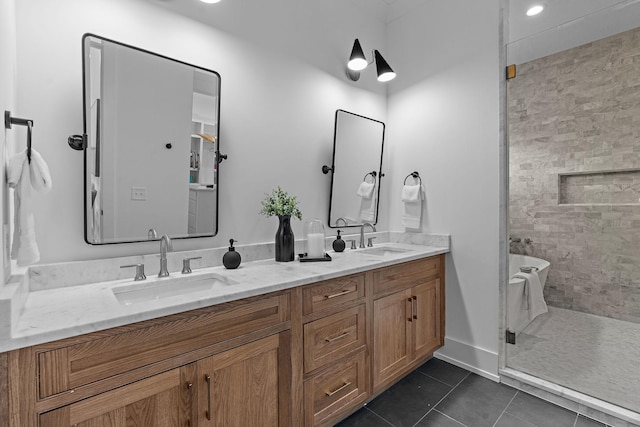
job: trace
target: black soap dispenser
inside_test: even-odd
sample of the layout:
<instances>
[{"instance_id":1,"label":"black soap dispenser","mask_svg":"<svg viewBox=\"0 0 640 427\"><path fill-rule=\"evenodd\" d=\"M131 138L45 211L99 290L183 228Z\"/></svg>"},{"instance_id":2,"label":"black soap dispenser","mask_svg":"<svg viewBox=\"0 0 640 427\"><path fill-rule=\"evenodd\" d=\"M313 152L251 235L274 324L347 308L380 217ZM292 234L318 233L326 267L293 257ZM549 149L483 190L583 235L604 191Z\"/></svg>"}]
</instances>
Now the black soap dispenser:
<instances>
[{"instance_id":1,"label":"black soap dispenser","mask_svg":"<svg viewBox=\"0 0 640 427\"><path fill-rule=\"evenodd\" d=\"M241 257L239 253L235 251L234 245L234 239L230 239L230 245L228 249L228 252L224 254L223 259L223 265L228 269L236 269L240 265L241 261Z\"/></svg>"},{"instance_id":2,"label":"black soap dispenser","mask_svg":"<svg viewBox=\"0 0 640 427\"><path fill-rule=\"evenodd\" d=\"M343 241L340 235L340 230L337 230L337 236L332 245L335 252L343 252L345 248L346 245L344 239Z\"/></svg>"}]
</instances>

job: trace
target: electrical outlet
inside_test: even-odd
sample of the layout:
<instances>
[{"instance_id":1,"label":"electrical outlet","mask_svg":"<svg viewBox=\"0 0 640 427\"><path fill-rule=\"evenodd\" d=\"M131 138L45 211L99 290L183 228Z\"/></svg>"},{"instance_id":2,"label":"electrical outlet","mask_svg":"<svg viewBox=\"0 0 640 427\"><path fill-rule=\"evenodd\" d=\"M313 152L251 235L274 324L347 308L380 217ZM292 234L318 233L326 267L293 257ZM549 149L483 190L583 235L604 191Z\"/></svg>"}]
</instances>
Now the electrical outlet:
<instances>
[{"instance_id":1,"label":"electrical outlet","mask_svg":"<svg viewBox=\"0 0 640 427\"><path fill-rule=\"evenodd\" d=\"M131 200L141 201L145 201L146 199L146 188L144 187L132 187L131 190Z\"/></svg>"}]
</instances>

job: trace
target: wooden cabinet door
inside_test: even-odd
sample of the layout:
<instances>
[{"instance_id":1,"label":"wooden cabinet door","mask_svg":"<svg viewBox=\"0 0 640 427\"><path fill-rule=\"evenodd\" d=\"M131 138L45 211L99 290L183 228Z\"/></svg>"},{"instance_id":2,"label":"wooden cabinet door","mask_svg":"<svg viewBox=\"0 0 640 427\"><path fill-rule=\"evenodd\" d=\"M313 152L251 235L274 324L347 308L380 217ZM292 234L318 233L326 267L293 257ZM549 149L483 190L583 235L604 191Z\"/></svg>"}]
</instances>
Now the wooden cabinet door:
<instances>
[{"instance_id":1,"label":"wooden cabinet door","mask_svg":"<svg viewBox=\"0 0 640 427\"><path fill-rule=\"evenodd\" d=\"M373 375L374 389L379 389L378 387L409 363L411 359L411 350L412 346L411 331L412 317L411 319L412 296L410 290L405 290L387 296L374 301L373 326L374 333L373 352Z\"/></svg>"},{"instance_id":2,"label":"wooden cabinet door","mask_svg":"<svg viewBox=\"0 0 640 427\"><path fill-rule=\"evenodd\" d=\"M198 380L198 426L237 427L257 426L264 427L275 427L280 425L280 413L279 406L282 402L280 396L280 374L281 364L279 352L280 342L278 333L276 334L212 356L197 362Z\"/></svg>"},{"instance_id":3,"label":"wooden cabinet door","mask_svg":"<svg viewBox=\"0 0 640 427\"><path fill-rule=\"evenodd\" d=\"M89 427L126 427L130 426L161 427L190 427L195 405L194 389L195 373L195 363L181 368L171 370L95 396L40 415L39 420L40 427L62 427L66 426Z\"/></svg>"},{"instance_id":4,"label":"wooden cabinet door","mask_svg":"<svg viewBox=\"0 0 640 427\"><path fill-rule=\"evenodd\" d=\"M436 279L426 283L416 286L412 290L412 313L413 321L411 322L413 330L413 359L432 353L440 344L440 279Z\"/></svg>"}]
</instances>

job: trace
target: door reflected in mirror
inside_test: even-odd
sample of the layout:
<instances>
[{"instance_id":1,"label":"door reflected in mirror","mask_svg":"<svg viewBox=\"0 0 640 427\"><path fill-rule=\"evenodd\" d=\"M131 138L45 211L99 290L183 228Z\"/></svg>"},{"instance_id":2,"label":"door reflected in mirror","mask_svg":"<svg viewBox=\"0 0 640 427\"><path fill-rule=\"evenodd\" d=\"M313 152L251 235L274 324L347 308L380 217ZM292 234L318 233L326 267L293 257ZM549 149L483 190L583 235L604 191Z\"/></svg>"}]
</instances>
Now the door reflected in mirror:
<instances>
[{"instance_id":1,"label":"door reflected in mirror","mask_svg":"<svg viewBox=\"0 0 640 427\"><path fill-rule=\"evenodd\" d=\"M83 36L84 132L86 136L85 160L85 240L91 244L101 244L144 241L166 234L176 238L214 236L217 232L220 78L216 72L93 35Z\"/></svg>"},{"instance_id":2,"label":"door reflected in mirror","mask_svg":"<svg viewBox=\"0 0 640 427\"><path fill-rule=\"evenodd\" d=\"M382 165L385 126L383 122L342 110L337 110L335 117L334 145L329 220L329 227L359 226L366 222L373 224L377 223Z\"/></svg>"}]
</instances>

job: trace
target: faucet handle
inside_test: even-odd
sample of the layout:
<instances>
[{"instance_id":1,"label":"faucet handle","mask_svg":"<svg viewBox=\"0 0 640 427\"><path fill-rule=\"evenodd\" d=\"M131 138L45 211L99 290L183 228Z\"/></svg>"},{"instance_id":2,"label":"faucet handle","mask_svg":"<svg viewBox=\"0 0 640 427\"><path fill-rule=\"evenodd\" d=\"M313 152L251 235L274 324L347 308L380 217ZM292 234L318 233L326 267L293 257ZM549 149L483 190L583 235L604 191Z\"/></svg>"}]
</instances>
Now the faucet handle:
<instances>
[{"instance_id":1,"label":"faucet handle","mask_svg":"<svg viewBox=\"0 0 640 427\"><path fill-rule=\"evenodd\" d=\"M374 236L375 237L368 237L368 242L367 246L369 247L373 247L373 239L374 239L378 238Z\"/></svg>"},{"instance_id":2,"label":"faucet handle","mask_svg":"<svg viewBox=\"0 0 640 427\"><path fill-rule=\"evenodd\" d=\"M350 242L351 243L350 248L351 249L357 249L356 244L356 240L354 239L348 239L350 240L346 240L346 242Z\"/></svg>"},{"instance_id":3,"label":"faucet handle","mask_svg":"<svg viewBox=\"0 0 640 427\"><path fill-rule=\"evenodd\" d=\"M192 271L190 265L190 261L193 260L201 259L203 257L189 257L191 258L187 258L183 259L183 263L182 274L187 274L192 273Z\"/></svg>"},{"instance_id":4,"label":"faucet handle","mask_svg":"<svg viewBox=\"0 0 640 427\"><path fill-rule=\"evenodd\" d=\"M134 280L134 281L138 281L145 280L146 276L144 272L144 264L142 263L136 263L138 264L126 265L120 266L120 268L127 268L136 267L136 274Z\"/></svg>"}]
</instances>

